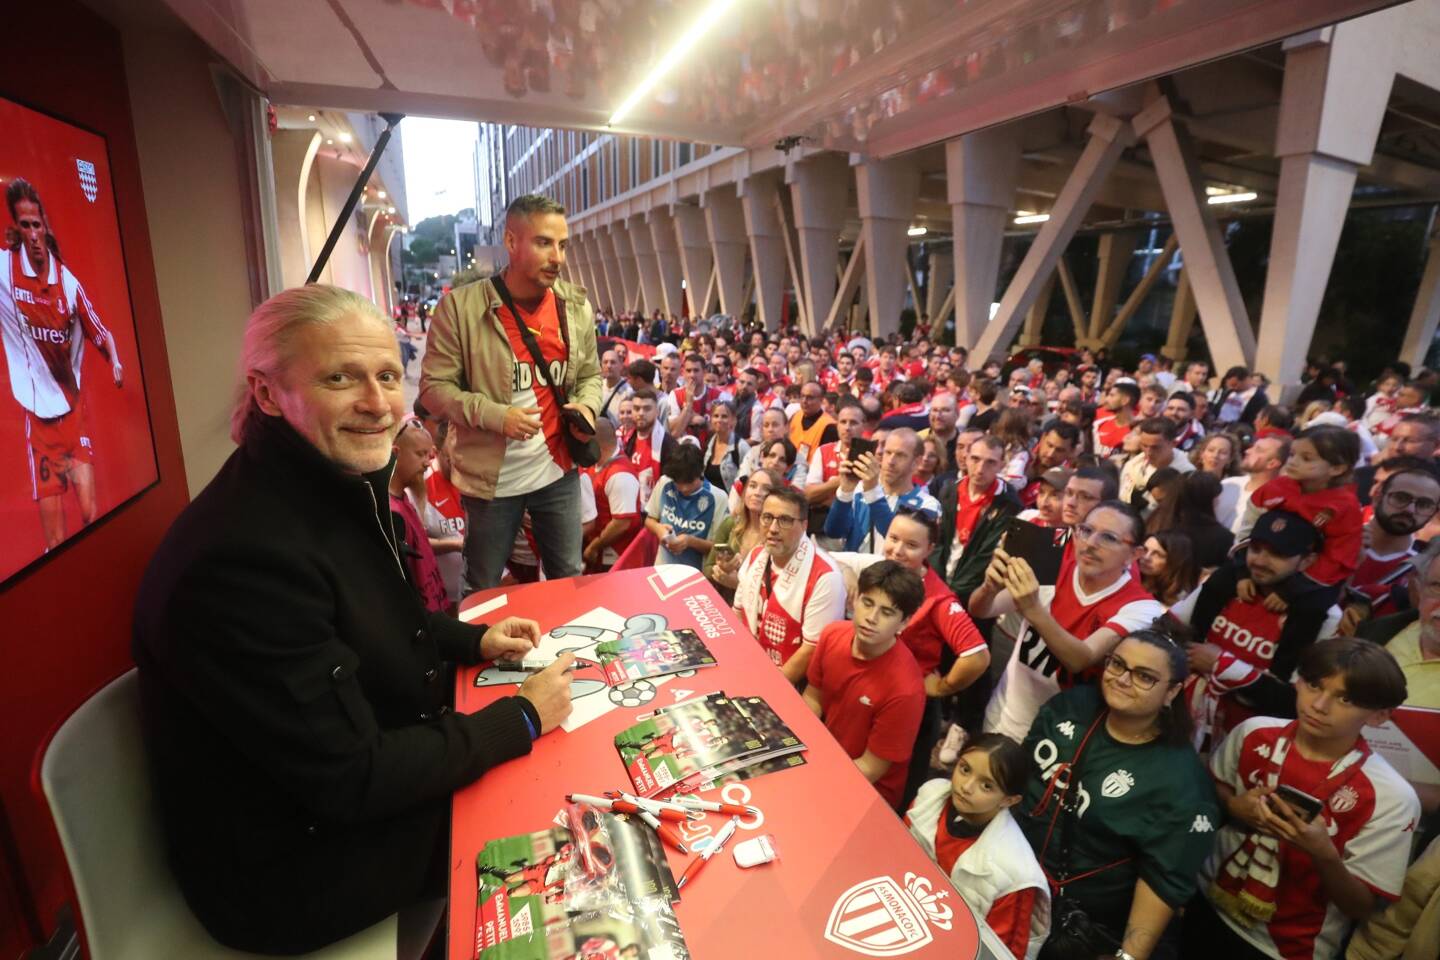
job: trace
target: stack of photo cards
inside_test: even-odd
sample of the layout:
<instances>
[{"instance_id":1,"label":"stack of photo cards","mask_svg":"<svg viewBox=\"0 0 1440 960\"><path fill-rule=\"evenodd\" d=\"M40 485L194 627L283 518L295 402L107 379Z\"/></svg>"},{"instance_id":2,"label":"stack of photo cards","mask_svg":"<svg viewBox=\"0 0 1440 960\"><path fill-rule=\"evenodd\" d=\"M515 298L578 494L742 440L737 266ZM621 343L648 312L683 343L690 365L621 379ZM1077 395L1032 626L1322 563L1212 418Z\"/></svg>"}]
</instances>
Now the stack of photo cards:
<instances>
[{"instance_id":1,"label":"stack of photo cards","mask_svg":"<svg viewBox=\"0 0 1440 960\"><path fill-rule=\"evenodd\" d=\"M715 658L694 630L681 629L621 638L596 644L595 651L607 680L613 686L620 686L635 680L686 672L716 665Z\"/></svg>"},{"instance_id":2,"label":"stack of photo cards","mask_svg":"<svg viewBox=\"0 0 1440 960\"><path fill-rule=\"evenodd\" d=\"M477 855L479 887L476 922L476 958L486 960L689 960L689 952L672 908L680 894L656 833L641 822L582 804L568 804L551 829L489 841Z\"/></svg>"},{"instance_id":3,"label":"stack of photo cards","mask_svg":"<svg viewBox=\"0 0 1440 960\"><path fill-rule=\"evenodd\" d=\"M615 742L637 796L653 798L706 789L733 780L741 780L803 763L804 745L763 699L756 697L732 698L719 692L660 709L615 736Z\"/></svg>"}]
</instances>

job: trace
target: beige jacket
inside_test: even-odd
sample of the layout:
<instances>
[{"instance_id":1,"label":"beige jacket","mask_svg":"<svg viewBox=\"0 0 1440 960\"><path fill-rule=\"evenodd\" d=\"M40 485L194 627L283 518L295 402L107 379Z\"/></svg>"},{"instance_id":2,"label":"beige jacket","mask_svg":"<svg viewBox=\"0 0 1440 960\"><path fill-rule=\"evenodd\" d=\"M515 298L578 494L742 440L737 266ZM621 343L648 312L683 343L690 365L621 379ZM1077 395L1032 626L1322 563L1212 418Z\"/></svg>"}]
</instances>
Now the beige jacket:
<instances>
[{"instance_id":1,"label":"beige jacket","mask_svg":"<svg viewBox=\"0 0 1440 960\"><path fill-rule=\"evenodd\" d=\"M1374 915L1358 928L1346 953L1347 960L1431 960L1440 955L1440 838L1436 838L1407 872L1400 899Z\"/></svg>"},{"instance_id":2,"label":"beige jacket","mask_svg":"<svg viewBox=\"0 0 1440 960\"><path fill-rule=\"evenodd\" d=\"M432 317L421 371L420 402L435 416L447 419L458 433L452 458L454 483L463 494L489 500L494 495L506 444L501 428L512 397L515 355L496 313L502 302L488 279L457 287L440 300ZM553 293L564 305L564 315L569 331L570 352L563 387L569 403L579 403L598 414L602 393L593 310L584 288L558 279Z\"/></svg>"}]
</instances>

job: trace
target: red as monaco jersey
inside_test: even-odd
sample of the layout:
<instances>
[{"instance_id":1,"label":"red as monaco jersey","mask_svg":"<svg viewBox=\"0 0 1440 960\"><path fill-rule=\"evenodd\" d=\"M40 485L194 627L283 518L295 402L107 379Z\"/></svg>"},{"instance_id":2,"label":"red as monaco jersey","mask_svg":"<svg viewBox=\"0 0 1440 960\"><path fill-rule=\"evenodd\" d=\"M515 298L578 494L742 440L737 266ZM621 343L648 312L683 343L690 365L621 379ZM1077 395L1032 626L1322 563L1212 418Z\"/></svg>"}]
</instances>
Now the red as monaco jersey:
<instances>
[{"instance_id":1,"label":"red as monaco jersey","mask_svg":"<svg viewBox=\"0 0 1440 960\"><path fill-rule=\"evenodd\" d=\"M831 442L820 446L817 452L821 459L822 474L821 483L826 482L838 476L838 465L840 461L838 442Z\"/></svg>"},{"instance_id":2,"label":"red as monaco jersey","mask_svg":"<svg viewBox=\"0 0 1440 960\"><path fill-rule=\"evenodd\" d=\"M1386 901L1399 898L1420 806L1412 788L1382 759L1372 752L1362 762L1361 770L1325 800L1320 816L1348 871ZM1340 956L1340 943L1351 924L1324 892L1320 876L1310 857L1291 844L1279 844L1280 880L1276 888L1275 914L1269 922L1234 931L1268 954L1292 960L1318 960ZM1210 765L1216 780L1239 792L1263 785L1288 720L1260 717L1241 723L1213 752ZM1330 773L1330 763L1307 760L1291 742L1285 749L1278 781L1316 796ZM1239 846L1245 834L1233 823L1220 831L1216 855L1207 863L1200 889Z\"/></svg>"},{"instance_id":3,"label":"red as monaco jersey","mask_svg":"<svg viewBox=\"0 0 1440 960\"><path fill-rule=\"evenodd\" d=\"M1402 578L1411 567L1416 553L1413 546L1407 549L1387 556L1380 556L1368 549L1362 554L1360 564L1352 576L1350 584L1352 590L1364 595L1371 602L1371 616L1376 617L1395 612L1390 596L1392 587Z\"/></svg>"}]
</instances>

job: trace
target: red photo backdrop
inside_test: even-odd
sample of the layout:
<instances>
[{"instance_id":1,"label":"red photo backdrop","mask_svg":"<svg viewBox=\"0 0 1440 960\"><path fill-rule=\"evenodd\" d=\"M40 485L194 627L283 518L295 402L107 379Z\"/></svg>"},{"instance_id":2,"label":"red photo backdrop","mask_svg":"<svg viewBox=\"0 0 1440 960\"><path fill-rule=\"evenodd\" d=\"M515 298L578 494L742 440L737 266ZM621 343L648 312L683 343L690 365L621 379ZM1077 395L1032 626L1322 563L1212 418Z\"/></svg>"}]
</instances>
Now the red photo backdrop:
<instances>
[{"instance_id":1,"label":"red photo backdrop","mask_svg":"<svg viewBox=\"0 0 1440 960\"><path fill-rule=\"evenodd\" d=\"M123 386L116 388L109 363L91 341L85 343L80 383L93 459L97 521L157 481L158 475L126 273L126 268L106 141L98 135L0 97L0 192L19 177L29 181L38 193L64 263L79 282L99 318L112 335L123 367ZM0 363L0 530L0 583L44 555L45 543L33 485L26 429L27 413L12 393L8 363ZM61 496L65 514L65 540L71 540L85 529L72 485ZM8 207L0 207L6 242L0 256L9 257L12 221ZM11 289L0 289L0 296L12 297Z\"/></svg>"}]
</instances>

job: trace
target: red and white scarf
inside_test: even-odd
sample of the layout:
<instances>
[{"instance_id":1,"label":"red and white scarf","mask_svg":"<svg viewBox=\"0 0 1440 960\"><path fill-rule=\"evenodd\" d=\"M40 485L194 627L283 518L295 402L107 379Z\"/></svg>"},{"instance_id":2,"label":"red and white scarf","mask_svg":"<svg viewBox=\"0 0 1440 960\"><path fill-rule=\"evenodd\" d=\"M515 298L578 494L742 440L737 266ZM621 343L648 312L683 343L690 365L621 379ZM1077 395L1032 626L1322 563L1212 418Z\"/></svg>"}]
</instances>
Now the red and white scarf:
<instances>
[{"instance_id":1,"label":"red and white scarf","mask_svg":"<svg viewBox=\"0 0 1440 960\"><path fill-rule=\"evenodd\" d=\"M1276 892L1281 879L1280 840L1253 830L1217 872L1210 891L1212 903L1233 920L1244 927L1268 923L1276 913ZM1333 764L1324 783L1315 795L1323 804L1318 816L1323 816L1327 800L1362 769L1371 749L1361 737L1353 749ZM1294 744L1298 721L1292 721L1281 730L1262 770L1257 772L1255 787L1277 787L1285 760Z\"/></svg>"}]
</instances>

